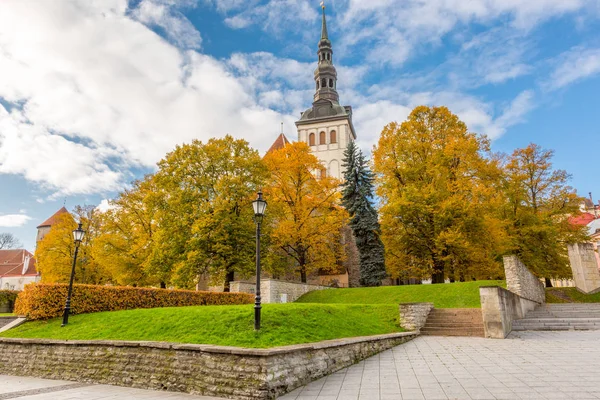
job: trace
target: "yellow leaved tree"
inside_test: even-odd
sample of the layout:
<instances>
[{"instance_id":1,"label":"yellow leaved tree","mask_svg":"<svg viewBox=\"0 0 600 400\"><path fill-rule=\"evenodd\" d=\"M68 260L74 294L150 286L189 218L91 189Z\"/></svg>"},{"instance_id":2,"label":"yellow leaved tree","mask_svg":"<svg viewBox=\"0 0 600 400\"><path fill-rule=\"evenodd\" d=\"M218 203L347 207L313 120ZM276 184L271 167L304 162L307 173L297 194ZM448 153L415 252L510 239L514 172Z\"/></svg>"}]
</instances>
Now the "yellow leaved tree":
<instances>
[{"instance_id":1,"label":"yellow leaved tree","mask_svg":"<svg viewBox=\"0 0 600 400\"><path fill-rule=\"evenodd\" d=\"M340 195L338 190L340 181L331 177L319 176L324 167L312 153L306 143L296 142L287 145L281 149L272 151L265 155L264 160L270 174L264 190L268 205L266 222L267 226L269 254L267 258L272 269L276 269L276 260L284 266L279 270L295 271L299 273L302 282L306 282L308 274L319 270L326 271L336 270L345 257L341 236L341 230L348 218L346 211L339 205Z\"/></svg>"},{"instance_id":2,"label":"yellow leaved tree","mask_svg":"<svg viewBox=\"0 0 600 400\"><path fill-rule=\"evenodd\" d=\"M507 240L502 220L498 216L503 200L501 187L502 175L498 163L489 153L488 140L467 130L467 126L445 107L432 107L420 106L413 110L406 121L401 124L392 123L385 127L373 152L374 168L381 204L380 208L382 236L386 252L386 266L392 278L431 277L434 283L443 283L445 278L463 280L501 277L503 272L496 258Z\"/></svg>"}]
</instances>

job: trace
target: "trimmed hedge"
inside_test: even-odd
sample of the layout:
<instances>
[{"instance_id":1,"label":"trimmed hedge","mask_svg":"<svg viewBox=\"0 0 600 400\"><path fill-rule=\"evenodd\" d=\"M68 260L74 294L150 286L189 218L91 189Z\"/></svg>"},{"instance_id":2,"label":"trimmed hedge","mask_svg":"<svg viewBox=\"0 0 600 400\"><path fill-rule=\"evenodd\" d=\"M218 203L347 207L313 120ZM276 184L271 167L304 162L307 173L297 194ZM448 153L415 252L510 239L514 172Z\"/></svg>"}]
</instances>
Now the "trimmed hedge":
<instances>
[{"instance_id":1,"label":"trimmed hedge","mask_svg":"<svg viewBox=\"0 0 600 400\"><path fill-rule=\"evenodd\" d=\"M214 292L125 287L86 285L74 285L71 303L71 314L76 314L144 308L210 305L226 305L249 304L254 302L253 295L245 293L220 293ZM23 315L32 320L42 320L62 316L68 291L68 284L28 284L19 295L15 304L14 312L19 315Z\"/></svg>"},{"instance_id":2,"label":"trimmed hedge","mask_svg":"<svg viewBox=\"0 0 600 400\"><path fill-rule=\"evenodd\" d=\"M19 291L9 290L0 290L0 306L4 305L4 304L8 303L10 309L12 310L13 308L18 295L20 293Z\"/></svg>"}]
</instances>

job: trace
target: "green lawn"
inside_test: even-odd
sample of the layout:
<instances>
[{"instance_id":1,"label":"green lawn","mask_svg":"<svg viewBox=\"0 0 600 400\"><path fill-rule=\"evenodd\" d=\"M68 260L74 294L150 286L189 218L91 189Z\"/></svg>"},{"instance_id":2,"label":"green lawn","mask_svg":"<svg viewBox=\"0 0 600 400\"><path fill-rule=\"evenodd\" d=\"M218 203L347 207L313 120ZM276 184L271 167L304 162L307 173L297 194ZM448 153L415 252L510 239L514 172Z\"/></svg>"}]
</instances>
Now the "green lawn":
<instances>
[{"instance_id":1,"label":"green lawn","mask_svg":"<svg viewBox=\"0 0 600 400\"><path fill-rule=\"evenodd\" d=\"M262 328L258 334L253 330L254 305L226 306L207 306L143 309L76 315L70 317L68 326L61 328L61 318L44 321L27 322L19 327L0 334L1 337L41 338L77 340L102 340L161 341L261 348L312 342L330 339L400 332L398 309L396 305L334 305L298 304L266 304L262 310Z\"/></svg>"},{"instance_id":2,"label":"green lawn","mask_svg":"<svg viewBox=\"0 0 600 400\"><path fill-rule=\"evenodd\" d=\"M584 294L580 292L574 287L564 287L560 288L550 288L546 289L546 303L595 303L600 302L600 293L593 294L589 295Z\"/></svg>"},{"instance_id":3,"label":"green lawn","mask_svg":"<svg viewBox=\"0 0 600 400\"><path fill-rule=\"evenodd\" d=\"M505 287L505 281L473 281L471 282L464 282L441 284L390 286L371 288L356 288L325 290L309 292L295 302L300 303L332 303L355 304L394 304L414 302L433 302L436 308L475 308L480 307L479 286L500 286Z\"/></svg>"}]
</instances>

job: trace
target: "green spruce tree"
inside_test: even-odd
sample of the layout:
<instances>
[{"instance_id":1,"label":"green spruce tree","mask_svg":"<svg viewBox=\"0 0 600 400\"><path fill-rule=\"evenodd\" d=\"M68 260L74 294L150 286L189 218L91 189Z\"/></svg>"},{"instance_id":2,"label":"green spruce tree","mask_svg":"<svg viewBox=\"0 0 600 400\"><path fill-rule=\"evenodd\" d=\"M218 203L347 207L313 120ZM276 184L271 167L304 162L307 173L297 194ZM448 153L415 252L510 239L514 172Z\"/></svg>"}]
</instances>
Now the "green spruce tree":
<instances>
[{"instance_id":1,"label":"green spruce tree","mask_svg":"<svg viewBox=\"0 0 600 400\"><path fill-rule=\"evenodd\" d=\"M360 284L364 286L379 286L386 275L383 243L380 238L380 228L377 213L372 203L374 175L362 153L356 146L354 142L350 142L345 150L343 162L344 172L344 182L342 186L342 204L351 216L350 225L353 231L359 253L360 275Z\"/></svg>"}]
</instances>

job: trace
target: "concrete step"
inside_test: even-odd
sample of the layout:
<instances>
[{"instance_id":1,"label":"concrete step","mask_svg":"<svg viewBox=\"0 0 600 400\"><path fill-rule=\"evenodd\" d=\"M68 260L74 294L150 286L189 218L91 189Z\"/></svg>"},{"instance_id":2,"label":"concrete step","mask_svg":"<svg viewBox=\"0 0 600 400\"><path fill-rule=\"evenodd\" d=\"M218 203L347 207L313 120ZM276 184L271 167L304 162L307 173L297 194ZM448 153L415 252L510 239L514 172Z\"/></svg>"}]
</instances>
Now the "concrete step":
<instances>
[{"instance_id":1,"label":"concrete step","mask_svg":"<svg viewBox=\"0 0 600 400\"><path fill-rule=\"evenodd\" d=\"M481 309L471 309L433 309L429 315L425 325L421 330L422 335L453 336L471 336L484 337L483 319L482 318Z\"/></svg>"},{"instance_id":2,"label":"concrete step","mask_svg":"<svg viewBox=\"0 0 600 400\"><path fill-rule=\"evenodd\" d=\"M423 326L425 327L432 328L436 327L443 328L469 328L475 326L479 327L479 326L483 327L482 323L477 324L469 323L464 323L451 321L439 322L431 322L427 321L427 323Z\"/></svg>"},{"instance_id":3,"label":"concrete step","mask_svg":"<svg viewBox=\"0 0 600 400\"><path fill-rule=\"evenodd\" d=\"M459 336L480 337L484 337L484 331L483 327L479 328L459 329L445 328L447 329L433 328L427 328L425 327L421 329L421 335L436 336Z\"/></svg>"}]
</instances>

